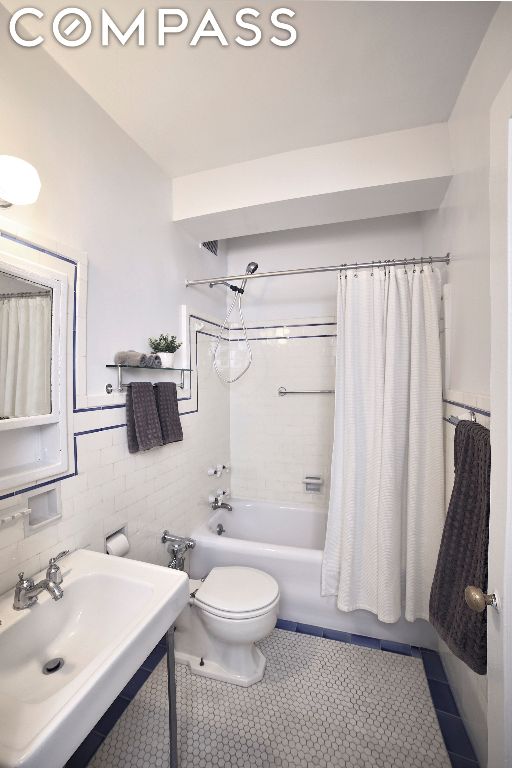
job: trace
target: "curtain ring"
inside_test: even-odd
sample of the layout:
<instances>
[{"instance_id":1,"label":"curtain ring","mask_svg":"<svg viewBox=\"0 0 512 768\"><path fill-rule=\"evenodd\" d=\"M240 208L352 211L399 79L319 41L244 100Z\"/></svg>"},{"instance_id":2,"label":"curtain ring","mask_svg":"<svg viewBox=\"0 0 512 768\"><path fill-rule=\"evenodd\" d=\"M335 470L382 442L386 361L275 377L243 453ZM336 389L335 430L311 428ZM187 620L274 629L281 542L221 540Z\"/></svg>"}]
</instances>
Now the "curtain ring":
<instances>
[{"instance_id":1,"label":"curtain ring","mask_svg":"<svg viewBox=\"0 0 512 768\"><path fill-rule=\"evenodd\" d=\"M358 276L358 264L356 261L355 266L355 272L354 277L357 278Z\"/></svg>"},{"instance_id":2,"label":"curtain ring","mask_svg":"<svg viewBox=\"0 0 512 768\"><path fill-rule=\"evenodd\" d=\"M430 262L431 270L432 274L434 272L433 267L433 263L432 256L430 256Z\"/></svg>"},{"instance_id":3,"label":"curtain ring","mask_svg":"<svg viewBox=\"0 0 512 768\"><path fill-rule=\"evenodd\" d=\"M374 262L372 259L371 265L372 264L371 271L371 275L373 278L374 272Z\"/></svg>"},{"instance_id":4,"label":"curtain ring","mask_svg":"<svg viewBox=\"0 0 512 768\"><path fill-rule=\"evenodd\" d=\"M424 272L423 261L423 257L421 257L420 264L421 262L421 266L420 273L423 273Z\"/></svg>"}]
</instances>

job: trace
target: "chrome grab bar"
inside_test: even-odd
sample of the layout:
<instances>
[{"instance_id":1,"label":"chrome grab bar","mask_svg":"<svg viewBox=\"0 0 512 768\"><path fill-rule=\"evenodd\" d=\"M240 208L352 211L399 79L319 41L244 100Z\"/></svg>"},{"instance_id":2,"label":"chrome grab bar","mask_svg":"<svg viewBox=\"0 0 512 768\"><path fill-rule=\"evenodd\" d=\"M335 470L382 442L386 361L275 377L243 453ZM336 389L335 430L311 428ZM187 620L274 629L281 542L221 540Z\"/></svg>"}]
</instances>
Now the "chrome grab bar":
<instances>
[{"instance_id":1,"label":"chrome grab bar","mask_svg":"<svg viewBox=\"0 0 512 768\"><path fill-rule=\"evenodd\" d=\"M279 387L278 392L279 396L291 395L310 394L334 394L335 390L333 389L327 390L316 390L298 391L294 391L288 390L284 387Z\"/></svg>"}]
</instances>

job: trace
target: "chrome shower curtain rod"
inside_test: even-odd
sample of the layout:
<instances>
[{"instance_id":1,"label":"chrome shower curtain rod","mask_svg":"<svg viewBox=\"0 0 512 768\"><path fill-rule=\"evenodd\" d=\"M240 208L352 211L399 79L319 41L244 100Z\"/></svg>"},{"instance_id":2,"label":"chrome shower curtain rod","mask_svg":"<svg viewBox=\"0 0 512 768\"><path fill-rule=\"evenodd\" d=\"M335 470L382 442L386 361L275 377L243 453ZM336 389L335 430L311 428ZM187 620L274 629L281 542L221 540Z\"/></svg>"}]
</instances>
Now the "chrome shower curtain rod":
<instances>
[{"instance_id":1,"label":"chrome shower curtain rod","mask_svg":"<svg viewBox=\"0 0 512 768\"><path fill-rule=\"evenodd\" d=\"M450 264L450 254L448 253L443 257L437 257L422 259L403 259L357 263L346 264L318 267L300 268L285 270L266 272L254 272L254 273L196 280L186 280L186 287L206 284L212 287L217 284L263 278L316 273L378 268L381 267L393 267L413 265L417 265L428 266L434 263Z\"/></svg>"}]
</instances>

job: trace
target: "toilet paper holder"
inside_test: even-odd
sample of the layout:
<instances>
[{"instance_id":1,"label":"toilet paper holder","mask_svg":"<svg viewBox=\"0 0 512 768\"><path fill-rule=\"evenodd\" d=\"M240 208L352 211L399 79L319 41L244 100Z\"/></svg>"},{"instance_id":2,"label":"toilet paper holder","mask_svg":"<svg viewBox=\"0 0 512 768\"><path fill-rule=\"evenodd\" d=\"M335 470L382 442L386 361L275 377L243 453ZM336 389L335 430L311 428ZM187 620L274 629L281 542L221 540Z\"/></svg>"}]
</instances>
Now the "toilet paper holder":
<instances>
[{"instance_id":1,"label":"toilet paper holder","mask_svg":"<svg viewBox=\"0 0 512 768\"><path fill-rule=\"evenodd\" d=\"M125 527L123 527L109 534L105 538L105 553L121 557L126 555L129 551L130 547Z\"/></svg>"}]
</instances>

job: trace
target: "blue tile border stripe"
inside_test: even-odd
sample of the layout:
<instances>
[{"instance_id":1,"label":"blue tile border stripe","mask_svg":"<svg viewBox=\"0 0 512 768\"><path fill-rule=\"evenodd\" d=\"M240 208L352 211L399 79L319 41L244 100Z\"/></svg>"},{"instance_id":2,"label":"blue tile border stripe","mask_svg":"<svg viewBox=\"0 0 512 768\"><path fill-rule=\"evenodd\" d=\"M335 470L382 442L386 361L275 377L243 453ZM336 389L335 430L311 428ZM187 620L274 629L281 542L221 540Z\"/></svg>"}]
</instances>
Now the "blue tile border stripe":
<instances>
[{"instance_id":1,"label":"blue tile border stripe","mask_svg":"<svg viewBox=\"0 0 512 768\"><path fill-rule=\"evenodd\" d=\"M463 721L460 715L444 669L440 655L435 651L406 644L315 626L282 619L278 619L276 626L277 629L301 633L352 644L380 651L399 654L421 659L422 661L433 704L438 720L440 728L453 768L478 768L478 762Z\"/></svg>"}]
</instances>

